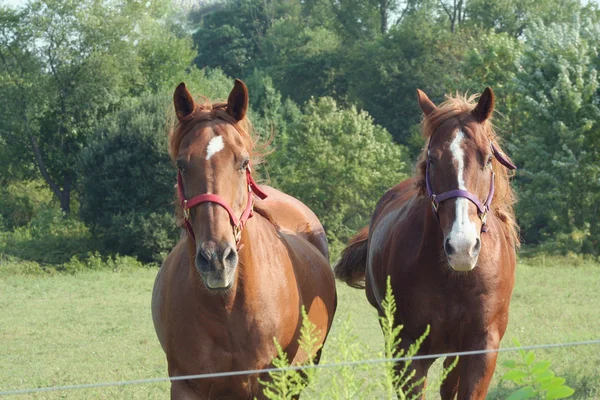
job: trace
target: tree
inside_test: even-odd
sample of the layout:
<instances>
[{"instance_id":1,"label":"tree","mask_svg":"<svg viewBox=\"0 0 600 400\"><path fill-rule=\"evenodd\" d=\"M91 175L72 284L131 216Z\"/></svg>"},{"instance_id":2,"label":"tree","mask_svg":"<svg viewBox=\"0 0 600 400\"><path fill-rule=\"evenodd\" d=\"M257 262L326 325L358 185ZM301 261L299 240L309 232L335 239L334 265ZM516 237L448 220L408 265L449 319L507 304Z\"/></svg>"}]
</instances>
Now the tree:
<instances>
[{"instance_id":1,"label":"tree","mask_svg":"<svg viewBox=\"0 0 600 400\"><path fill-rule=\"evenodd\" d=\"M3 123L2 135L17 146L22 158L30 157L40 174L58 199L64 213L70 211L72 189L77 177L76 160L99 119L116 108L126 95L156 89L161 81L169 80L169 74L191 63L192 52L181 53L191 42L175 37L164 22L155 18L170 10L166 0L144 3L123 1L84 0L33 0L20 10L0 8L0 59L2 103L14 105L15 109Z\"/></svg>"},{"instance_id":2,"label":"tree","mask_svg":"<svg viewBox=\"0 0 600 400\"><path fill-rule=\"evenodd\" d=\"M105 252L134 255L143 262L160 261L176 242L179 231L173 216L174 186L176 179L176 171L169 157L167 147L167 136L169 116L174 114L172 106L172 92L127 99L120 109L106 116L98 123L86 149L82 151L78 165L81 172L80 187L81 218L91 229L95 239L102 243ZM195 92L217 99L222 99L229 93L231 82L219 70L206 74L202 71L195 70L184 79Z\"/></svg>"},{"instance_id":3,"label":"tree","mask_svg":"<svg viewBox=\"0 0 600 400\"><path fill-rule=\"evenodd\" d=\"M520 200L517 209L526 242L535 243L546 241L561 245L570 250L600 254L600 222L597 217L600 213L600 85L598 74L600 47L597 39L600 35L600 24L597 20L576 18L573 23L545 25L538 21L525 31L525 50L519 61L515 91L523 94L519 99L513 118L517 119L518 126L514 146L519 149L516 159L522 170L517 181Z\"/></svg>"},{"instance_id":4,"label":"tree","mask_svg":"<svg viewBox=\"0 0 600 400\"><path fill-rule=\"evenodd\" d=\"M407 164L403 149L394 143L386 130L374 124L368 114L353 107L346 109L339 108L332 98L316 99L311 99L305 106L300 120L289 128L289 133L269 159L268 170L275 186L305 202L319 217L334 245L345 241L359 228L367 224L377 200L390 187L406 176Z\"/></svg>"},{"instance_id":5,"label":"tree","mask_svg":"<svg viewBox=\"0 0 600 400\"><path fill-rule=\"evenodd\" d=\"M485 29L493 29L497 32L504 32L515 37L521 37L525 29L536 19L541 19L546 25L555 22L569 22L572 17L582 11L581 1L577 0L469 0L466 4L465 13L470 24L478 25ZM594 6L588 5L584 9L590 12Z\"/></svg>"}]
</instances>

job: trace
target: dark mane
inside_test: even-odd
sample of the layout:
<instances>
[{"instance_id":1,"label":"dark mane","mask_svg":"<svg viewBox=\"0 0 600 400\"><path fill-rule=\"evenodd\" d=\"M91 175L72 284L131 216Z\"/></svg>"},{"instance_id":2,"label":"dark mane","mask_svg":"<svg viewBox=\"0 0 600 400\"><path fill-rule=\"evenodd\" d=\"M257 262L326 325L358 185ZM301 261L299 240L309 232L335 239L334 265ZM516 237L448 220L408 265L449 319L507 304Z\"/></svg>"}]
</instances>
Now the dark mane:
<instances>
[{"instance_id":1,"label":"dark mane","mask_svg":"<svg viewBox=\"0 0 600 400\"><path fill-rule=\"evenodd\" d=\"M491 207L493 213L501 222L506 237L510 239L515 247L521 245L513 205L516 201L516 196L510 185L510 179L512 175L508 169L494 161L493 168L496 176L494 197ZM461 124L471 117L471 111L475 108L478 95L467 97L458 94L454 96L450 96L428 116L423 119L421 126L423 136L428 140L440 125L449 119L455 118ZM427 151L425 147L418 160L416 172L416 186L420 196L426 196L425 173L426 169ZM481 124L487 138L493 142L496 147L500 149L499 139L489 118Z\"/></svg>"}]
</instances>

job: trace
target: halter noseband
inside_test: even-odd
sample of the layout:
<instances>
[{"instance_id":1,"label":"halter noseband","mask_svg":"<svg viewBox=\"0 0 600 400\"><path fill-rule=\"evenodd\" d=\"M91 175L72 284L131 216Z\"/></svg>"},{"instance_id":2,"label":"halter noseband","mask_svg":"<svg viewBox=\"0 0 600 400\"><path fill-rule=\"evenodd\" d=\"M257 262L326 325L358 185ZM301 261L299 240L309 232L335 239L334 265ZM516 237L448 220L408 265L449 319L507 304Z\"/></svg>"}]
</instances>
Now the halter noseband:
<instances>
[{"instance_id":1,"label":"halter noseband","mask_svg":"<svg viewBox=\"0 0 600 400\"><path fill-rule=\"evenodd\" d=\"M477 207L479 217L482 223L482 232L487 232L487 224L486 226L487 215L491 207L495 188L494 184L495 178L495 174L492 170L490 189L485 203L483 203L474 195L466 190L456 189L441 193L436 195L433 191L429 178L430 160L428 155L427 159L425 176L427 192L431 202L434 213L439 220L438 210L441 203L446 200L459 197L465 198L472 202ZM490 142L492 153L495 157L502 165L511 170L516 169L516 166L506 158L502 152L497 149L491 141ZM431 145L431 138L428 145L428 153Z\"/></svg>"}]
</instances>

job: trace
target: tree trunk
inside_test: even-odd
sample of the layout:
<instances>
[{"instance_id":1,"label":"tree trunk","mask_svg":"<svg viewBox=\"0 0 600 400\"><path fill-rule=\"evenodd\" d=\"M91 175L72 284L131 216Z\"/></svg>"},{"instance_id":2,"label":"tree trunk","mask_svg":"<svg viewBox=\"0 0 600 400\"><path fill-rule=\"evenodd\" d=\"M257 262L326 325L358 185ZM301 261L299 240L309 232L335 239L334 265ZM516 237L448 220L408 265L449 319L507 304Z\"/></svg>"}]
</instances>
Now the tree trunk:
<instances>
[{"instance_id":1,"label":"tree trunk","mask_svg":"<svg viewBox=\"0 0 600 400\"><path fill-rule=\"evenodd\" d=\"M52 191L56 196L59 199L62 211L69 215L70 212L70 203L71 177L67 176L64 182L63 189L61 190L56 183L50 176L47 170L37 143L37 141L33 135L29 132L29 137L31 142L32 148L37 166L45 181L50 187Z\"/></svg>"},{"instance_id":2,"label":"tree trunk","mask_svg":"<svg viewBox=\"0 0 600 400\"><path fill-rule=\"evenodd\" d=\"M381 32L382 36L386 34L388 22L388 9L387 11L388 1L386 0L381 0L379 3L380 14Z\"/></svg>"}]
</instances>

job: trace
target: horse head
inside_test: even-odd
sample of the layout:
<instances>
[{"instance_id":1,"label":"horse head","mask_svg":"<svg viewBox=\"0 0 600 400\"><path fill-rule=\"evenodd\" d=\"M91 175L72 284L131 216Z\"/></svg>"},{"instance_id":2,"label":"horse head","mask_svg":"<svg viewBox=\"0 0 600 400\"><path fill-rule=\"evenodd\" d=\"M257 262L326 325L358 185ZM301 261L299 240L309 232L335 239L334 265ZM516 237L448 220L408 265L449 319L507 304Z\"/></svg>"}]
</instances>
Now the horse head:
<instances>
[{"instance_id":1,"label":"horse head","mask_svg":"<svg viewBox=\"0 0 600 400\"><path fill-rule=\"evenodd\" d=\"M176 89L174 95L174 106L179 123L171 141L171 155L178 169L178 194L182 209L184 226L187 231L194 264L206 287L211 290L227 290L232 287L236 274L242 231L247 221L253 215L253 192L264 197L252 179L250 167L252 147L252 139L246 131L248 126L245 116L248 108L248 90L242 81L237 79L226 103L197 105L183 82Z\"/></svg>"},{"instance_id":2,"label":"horse head","mask_svg":"<svg viewBox=\"0 0 600 400\"><path fill-rule=\"evenodd\" d=\"M443 247L445 255L451 268L457 271L469 271L476 267L481 247L481 235L488 230L487 219L494 196L495 181L494 160L512 170L514 166L498 149L489 120L494 110L494 94L490 88L486 88L475 107L463 108L446 103L439 109L421 90L417 91L419 104L425 116L424 123L424 135L429 138L426 155L425 174L426 188L434 213L437 217L443 234Z\"/></svg>"}]
</instances>

